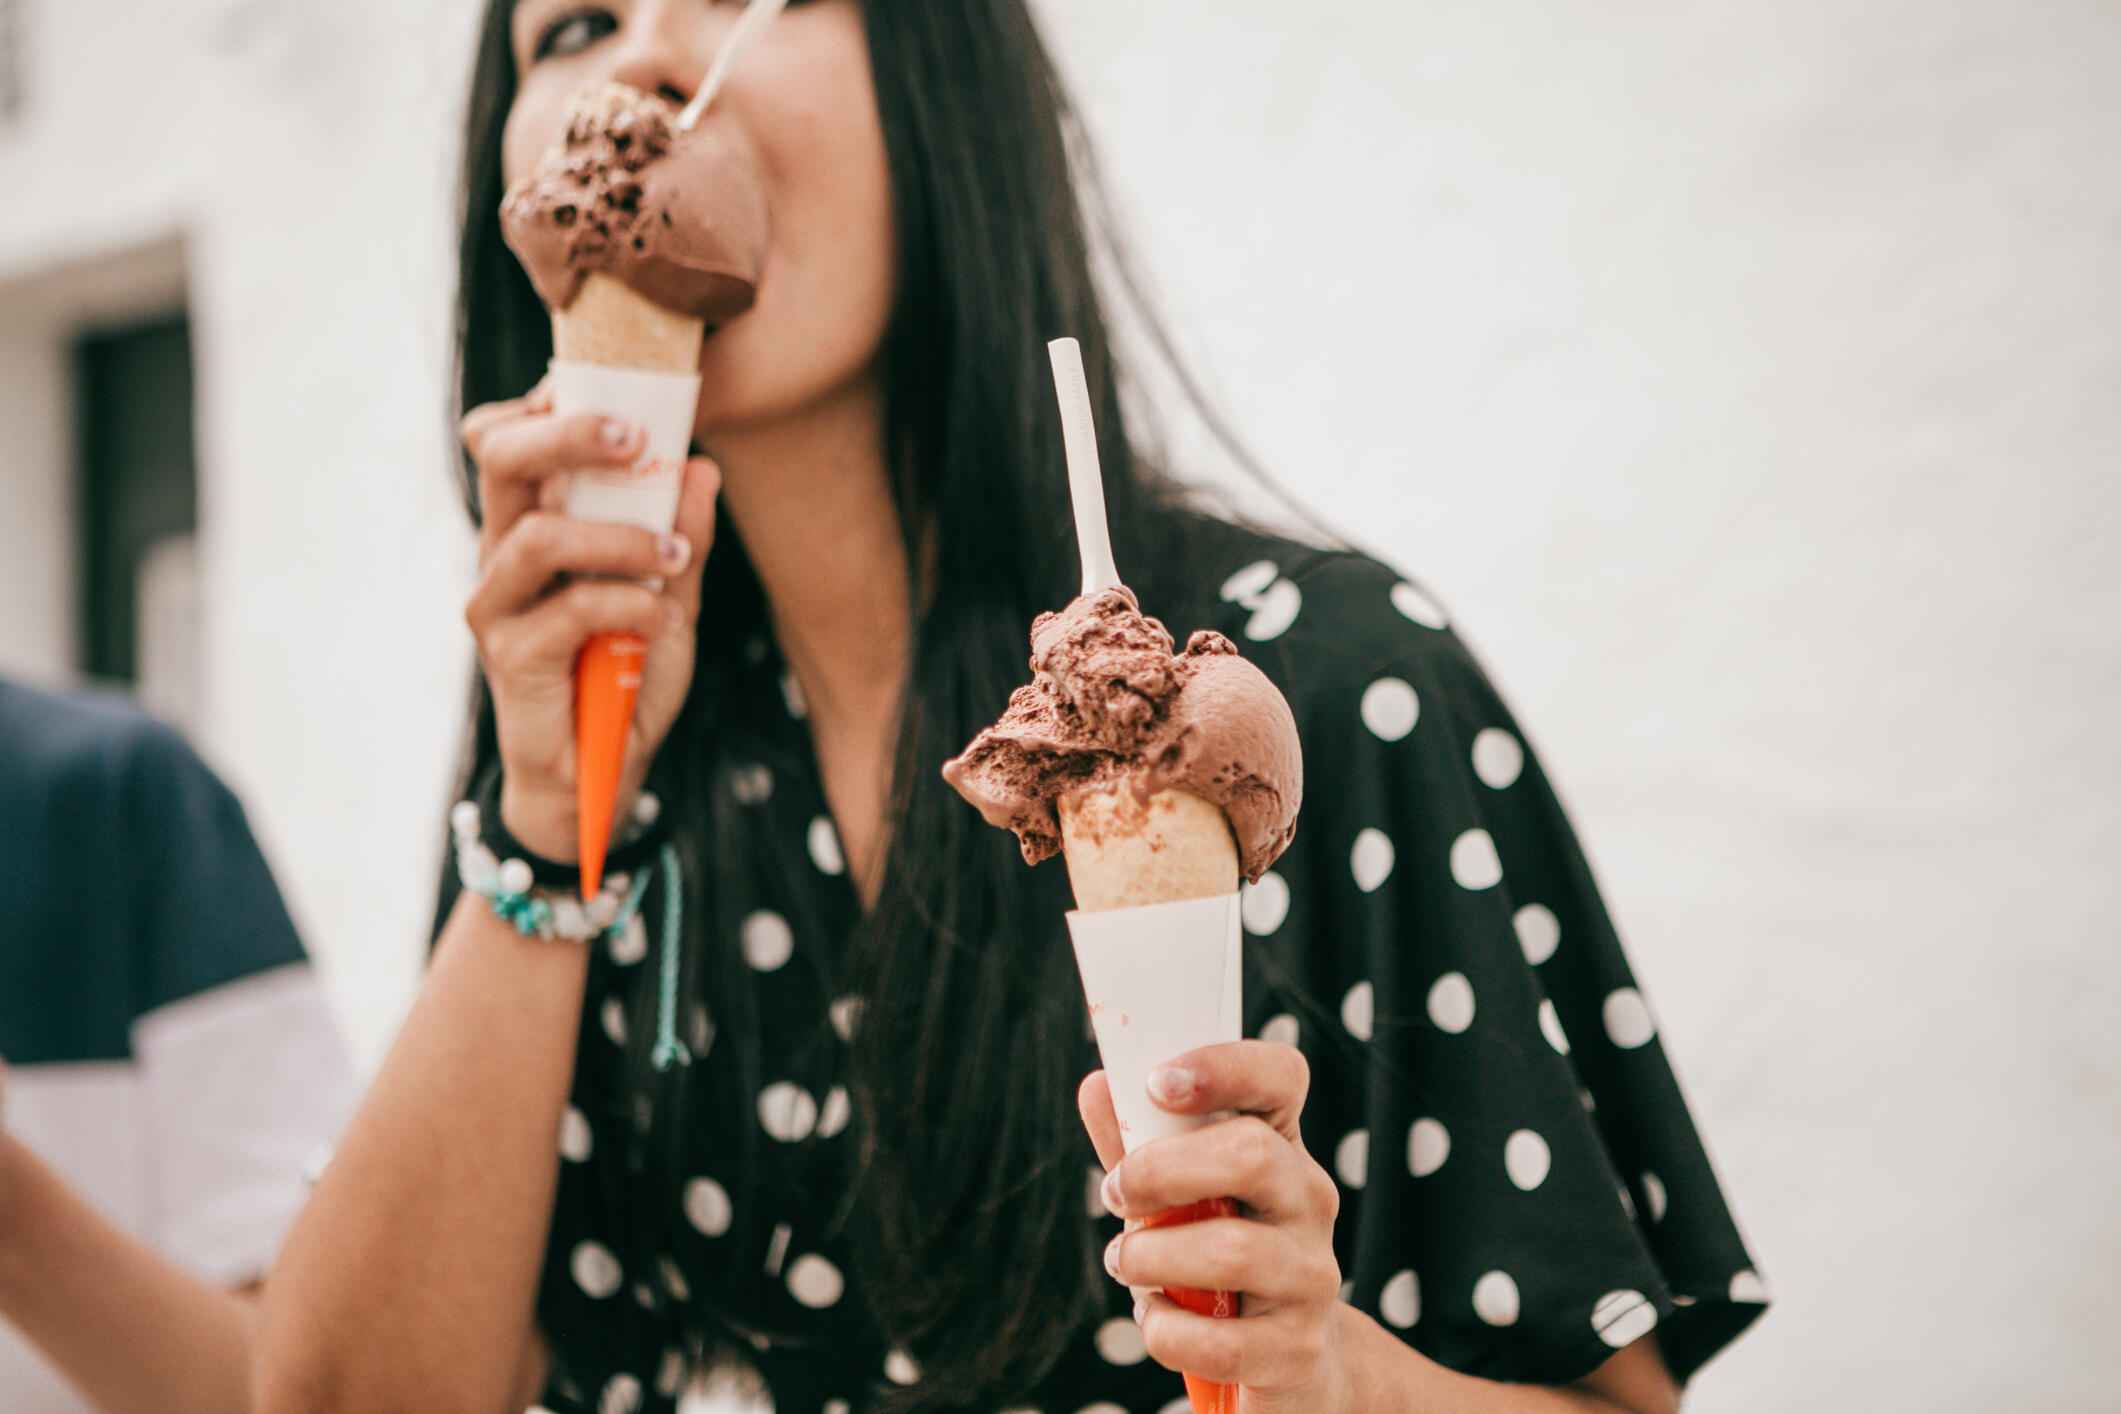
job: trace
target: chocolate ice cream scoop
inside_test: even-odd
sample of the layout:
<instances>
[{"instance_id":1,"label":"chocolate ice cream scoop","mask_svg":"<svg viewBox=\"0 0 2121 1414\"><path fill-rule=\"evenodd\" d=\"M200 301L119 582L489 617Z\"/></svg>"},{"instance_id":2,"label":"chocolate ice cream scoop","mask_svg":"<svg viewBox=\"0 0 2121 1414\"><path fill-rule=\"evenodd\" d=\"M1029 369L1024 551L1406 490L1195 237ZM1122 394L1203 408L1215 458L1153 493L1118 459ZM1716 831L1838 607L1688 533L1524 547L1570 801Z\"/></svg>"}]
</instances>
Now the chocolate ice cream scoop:
<instances>
[{"instance_id":1,"label":"chocolate ice cream scoop","mask_svg":"<svg viewBox=\"0 0 2121 1414\"><path fill-rule=\"evenodd\" d=\"M1031 632L1033 681L1015 691L1002 717L943 768L945 777L990 823L1016 831L1026 860L1037 864L1062 846L1056 803L1063 797L1126 788L1144 800L1174 787L1221 807L1235 836L1242 872L1256 882L1292 838L1302 791L1301 751L1292 715L1279 690L1220 633L1197 631L1179 653L1162 623L1141 613L1132 591L1115 587L1075 601L1065 611L1040 615Z\"/></svg>"},{"instance_id":2,"label":"chocolate ice cream scoop","mask_svg":"<svg viewBox=\"0 0 2121 1414\"><path fill-rule=\"evenodd\" d=\"M665 99L617 83L587 89L570 104L562 137L530 176L510 190L500 210L504 233L550 310L565 310L592 272L611 276L665 309L717 325L751 307L765 256L768 220L764 191L752 164L727 137L704 128L683 132L676 127L677 109Z\"/></svg>"}]
</instances>

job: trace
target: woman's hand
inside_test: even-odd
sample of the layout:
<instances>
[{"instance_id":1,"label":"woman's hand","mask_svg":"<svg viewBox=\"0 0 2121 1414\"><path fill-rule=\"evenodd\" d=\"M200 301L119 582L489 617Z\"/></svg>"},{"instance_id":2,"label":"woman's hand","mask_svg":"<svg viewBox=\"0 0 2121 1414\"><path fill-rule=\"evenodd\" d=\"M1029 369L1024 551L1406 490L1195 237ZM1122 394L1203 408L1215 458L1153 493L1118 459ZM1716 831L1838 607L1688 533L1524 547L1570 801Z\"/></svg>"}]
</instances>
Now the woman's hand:
<instances>
[{"instance_id":1,"label":"woman's hand","mask_svg":"<svg viewBox=\"0 0 2121 1414\"><path fill-rule=\"evenodd\" d=\"M575 520L562 513L566 472L631 465L639 454L643 432L636 426L592 414L555 416L543 383L523 398L474 408L461 422L461 437L479 472L481 581L465 608L494 702L503 770L502 822L530 851L567 862L577 853L574 723L576 658L587 639L600 631L634 633L648 642L618 807L624 813L684 700L692 677L702 566L712 538L719 474L710 461L696 458L687 464L674 532L660 537L639 527Z\"/></svg>"},{"instance_id":2,"label":"woman's hand","mask_svg":"<svg viewBox=\"0 0 2121 1414\"><path fill-rule=\"evenodd\" d=\"M1143 1294L1136 1307L1147 1349L1163 1366L1244 1388L1244 1414L1327 1411L1343 1406L1335 1317L1340 1277L1331 1242L1340 1199L1334 1181L1304 1150L1297 1122L1308 1090L1308 1065L1293 1046L1244 1040L1190 1052L1151 1074L1149 1095L1163 1110L1186 1115L1236 1111L1235 1116L1181 1135L1154 1140L1125 1158L1104 1071L1093 1072L1079 1090L1079 1109L1108 1173L1103 1192L1106 1205L1130 1225L1106 1250L1105 1265L1114 1278ZM1173 1286L1243 1293L1239 1317L1216 1318L1189 1313L1160 1293ZM1237 1200L1240 1216L1147 1230L1134 1221L1183 1205L1223 1197Z\"/></svg>"}]
</instances>

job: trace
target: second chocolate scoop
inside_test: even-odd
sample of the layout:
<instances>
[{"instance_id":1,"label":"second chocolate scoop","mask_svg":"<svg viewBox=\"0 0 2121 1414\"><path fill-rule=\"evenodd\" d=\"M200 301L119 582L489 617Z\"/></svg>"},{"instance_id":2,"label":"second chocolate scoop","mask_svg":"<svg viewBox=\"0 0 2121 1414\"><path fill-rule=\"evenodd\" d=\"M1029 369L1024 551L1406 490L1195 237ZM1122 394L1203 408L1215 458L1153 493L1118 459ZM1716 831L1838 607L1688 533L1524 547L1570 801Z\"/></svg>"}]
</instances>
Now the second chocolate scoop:
<instances>
[{"instance_id":1,"label":"second chocolate scoop","mask_svg":"<svg viewBox=\"0 0 2121 1414\"><path fill-rule=\"evenodd\" d=\"M752 163L726 137L702 128L687 133L676 128L677 108L665 99L618 83L588 88L570 103L563 134L535 171L509 191L500 210L504 234L550 310L565 310L591 272L610 275L662 307L715 325L751 307L766 254L768 219L764 190Z\"/></svg>"},{"instance_id":2,"label":"second chocolate scoop","mask_svg":"<svg viewBox=\"0 0 2121 1414\"><path fill-rule=\"evenodd\" d=\"M1236 838L1243 874L1256 882L1292 838L1303 789L1301 752L1293 716L1278 689L1220 633L1197 631L1179 654L1162 623L1142 614L1131 591L1117 587L1077 600L1061 613L1042 614L1032 628L1034 681L1015 690L1002 717L943 768L945 777L991 823L1017 832L1026 861L1036 863L1060 850L1057 799L1101 790L1132 789L1145 798L1163 789L1179 788L1222 808Z\"/></svg>"}]
</instances>

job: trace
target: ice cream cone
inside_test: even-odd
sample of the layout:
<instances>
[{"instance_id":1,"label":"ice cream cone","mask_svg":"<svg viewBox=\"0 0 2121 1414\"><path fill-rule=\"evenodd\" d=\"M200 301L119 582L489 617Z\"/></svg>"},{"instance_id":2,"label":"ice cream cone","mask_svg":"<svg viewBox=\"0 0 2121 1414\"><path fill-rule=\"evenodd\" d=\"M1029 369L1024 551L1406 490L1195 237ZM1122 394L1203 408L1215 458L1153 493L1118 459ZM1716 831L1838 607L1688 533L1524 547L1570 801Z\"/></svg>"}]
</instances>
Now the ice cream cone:
<instances>
[{"instance_id":1,"label":"ice cream cone","mask_svg":"<svg viewBox=\"0 0 2121 1414\"><path fill-rule=\"evenodd\" d=\"M1123 788L1061 799L1058 805L1065 861L1079 908L1092 912L1225 895L1237 890L1239 861L1234 839L1222 809L1188 792L1172 789L1158 791L1144 800L1133 790Z\"/></svg>"},{"instance_id":2,"label":"ice cream cone","mask_svg":"<svg viewBox=\"0 0 2121 1414\"><path fill-rule=\"evenodd\" d=\"M1183 790L1162 790L1145 798L1123 788L1058 800L1063 853L1080 911L1098 913L1189 901L1227 898L1237 890L1239 862L1235 840L1222 809ZM1237 1414L1238 1386L1209 1381L1188 1373L1183 1376L1194 1414ZM1236 1293L1169 1287L1164 1294L1192 1313L1227 1317L1239 1314ZM1155 1227L1237 1215L1230 1199L1214 1199L1148 1217L1144 1225Z\"/></svg>"},{"instance_id":3,"label":"ice cream cone","mask_svg":"<svg viewBox=\"0 0 2121 1414\"><path fill-rule=\"evenodd\" d=\"M571 304L553 314L554 356L563 361L666 372L693 373L698 370L704 321L666 309L617 279L601 273L589 273Z\"/></svg>"},{"instance_id":4,"label":"ice cream cone","mask_svg":"<svg viewBox=\"0 0 2121 1414\"><path fill-rule=\"evenodd\" d=\"M577 660L577 711L578 843L582 892L586 898L599 891L646 647L644 639L632 634L596 634L586 643ZM558 364L696 377L705 322L670 311L608 275L590 273L574 300L552 316L555 357ZM682 464L669 466L652 445L627 476L675 483ZM627 409L605 408L607 412L623 416ZM570 514L585 513L570 503ZM668 531L669 525L647 527Z\"/></svg>"}]
</instances>

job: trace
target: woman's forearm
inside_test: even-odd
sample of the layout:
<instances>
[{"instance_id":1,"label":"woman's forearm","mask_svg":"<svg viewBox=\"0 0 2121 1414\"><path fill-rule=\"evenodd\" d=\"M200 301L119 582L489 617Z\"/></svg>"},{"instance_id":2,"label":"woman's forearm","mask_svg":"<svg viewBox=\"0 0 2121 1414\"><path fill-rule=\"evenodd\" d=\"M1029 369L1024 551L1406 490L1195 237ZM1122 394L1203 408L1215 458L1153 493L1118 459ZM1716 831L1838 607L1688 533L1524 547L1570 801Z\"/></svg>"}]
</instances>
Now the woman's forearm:
<instances>
[{"instance_id":1,"label":"woman's forearm","mask_svg":"<svg viewBox=\"0 0 2121 1414\"><path fill-rule=\"evenodd\" d=\"M1567 1387L1506 1384L1458 1373L1427 1359L1354 1307L1343 1304L1337 1312L1336 1353L1343 1394L1339 1407L1347 1414L1398 1414L1417 1409L1426 1414L1677 1414L1680 1397L1652 1337L1645 1337L1615 1354L1589 1376Z\"/></svg>"},{"instance_id":2,"label":"woman's forearm","mask_svg":"<svg viewBox=\"0 0 2121 1414\"><path fill-rule=\"evenodd\" d=\"M13 1326L103 1414L241 1414L248 1409L250 1361L256 1323L255 1301L194 1278L109 1222L19 1142L0 1132L0 1317Z\"/></svg>"},{"instance_id":3,"label":"woman's forearm","mask_svg":"<svg viewBox=\"0 0 2121 1414\"><path fill-rule=\"evenodd\" d=\"M570 1085L588 958L582 945L522 939L468 894L452 914L423 987L382 1067L288 1238L268 1289L258 1363L260 1414L419 1410L443 1414L499 1414L516 1395L533 1329L535 1297L557 1180L559 1119Z\"/></svg>"}]
</instances>

